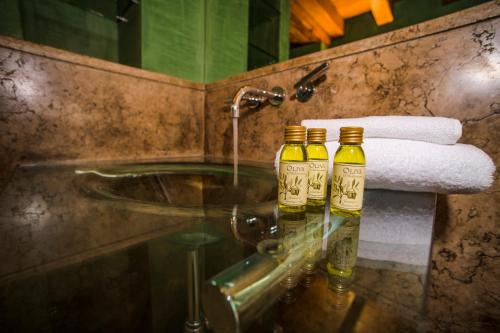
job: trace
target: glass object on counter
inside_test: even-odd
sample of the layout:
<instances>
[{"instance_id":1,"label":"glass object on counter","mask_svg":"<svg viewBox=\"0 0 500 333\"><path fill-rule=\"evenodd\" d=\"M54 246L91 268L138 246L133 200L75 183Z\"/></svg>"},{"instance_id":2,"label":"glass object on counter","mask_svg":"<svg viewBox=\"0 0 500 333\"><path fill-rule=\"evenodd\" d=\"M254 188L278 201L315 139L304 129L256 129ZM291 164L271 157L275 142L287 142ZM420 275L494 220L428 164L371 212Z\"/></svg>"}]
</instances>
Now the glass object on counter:
<instances>
[{"instance_id":1,"label":"glass object on counter","mask_svg":"<svg viewBox=\"0 0 500 333\"><path fill-rule=\"evenodd\" d=\"M278 189L278 201L279 209L285 212L295 213L300 212L305 212L307 197L308 185L307 187L309 166L307 160L307 153L304 144L306 137L306 129L302 126L287 126L285 130L285 143L280 155Z\"/></svg>"},{"instance_id":2,"label":"glass object on counter","mask_svg":"<svg viewBox=\"0 0 500 333\"><path fill-rule=\"evenodd\" d=\"M326 136L326 129L322 128L309 128L307 131L307 141L308 143L306 148L308 156L309 167L308 186L308 194L307 205L314 206L324 206L326 202L328 173L328 152L325 146Z\"/></svg>"},{"instance_id":3,"label":"glass object on counter","mask_svg":"<svg viewBox=\"0 0 500 333\"><path fill-rule=\"evenodd\" d=\"M209 280L204 290L204 300L208 317L215 330L223 332L234 332L236 327L242 331L258 318L279 299L286 304L293 303L299 281L309 273L303 269L314 260L318 259L321 252L322 238L324 227L324 214L318 214L309 221L310 214L303 212L296 212L292 213L278 209L277 220L277 238L261 240L257 246L258 252L239 263L225 270Z\"/></svg>"},{"instance_id":4,"label":"glass object on counter","mask_svg":"<svg viewBox=\"0 0 500 333\"><path fill-rule=\"evenodd\" d=\"M335 155L333 167L331 193L331 212L338 215L348 217L354 217L361 216L363 199L365 176L365 156L361 144L363 140L363 128L359 127L342 127L340 130L340 137L339 139L340 145Z\"/></svg>"}]
</instances>

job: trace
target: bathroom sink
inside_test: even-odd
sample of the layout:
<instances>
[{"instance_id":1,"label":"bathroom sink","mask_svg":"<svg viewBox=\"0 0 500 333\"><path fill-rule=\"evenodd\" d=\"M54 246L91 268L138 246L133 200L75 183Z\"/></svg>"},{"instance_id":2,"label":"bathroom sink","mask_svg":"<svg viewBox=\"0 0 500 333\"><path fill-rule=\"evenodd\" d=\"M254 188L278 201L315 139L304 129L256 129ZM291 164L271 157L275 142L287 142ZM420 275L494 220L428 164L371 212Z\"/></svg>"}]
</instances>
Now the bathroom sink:
<instances>
[{"instance_id":1,"label":"bathroom sink","mask_svg":"<svg viewBox=\"0 0 500 333\"><path fill-rule=\"evenodd\" d=\"M222 214L233 213L236 209L239 213L266 214L272 213L276 198L276 180L273 169L259 167L241 166L239 170L239 186L233 186L233 169L232 165L192 163L165 163L161 164L145 164L123 165L108 167L76 170L79 186L85 194L95 199L119 201L125 203L127 208L151 213L180 215L199 216L210 214Z\"/></svg>"}]
</instances>

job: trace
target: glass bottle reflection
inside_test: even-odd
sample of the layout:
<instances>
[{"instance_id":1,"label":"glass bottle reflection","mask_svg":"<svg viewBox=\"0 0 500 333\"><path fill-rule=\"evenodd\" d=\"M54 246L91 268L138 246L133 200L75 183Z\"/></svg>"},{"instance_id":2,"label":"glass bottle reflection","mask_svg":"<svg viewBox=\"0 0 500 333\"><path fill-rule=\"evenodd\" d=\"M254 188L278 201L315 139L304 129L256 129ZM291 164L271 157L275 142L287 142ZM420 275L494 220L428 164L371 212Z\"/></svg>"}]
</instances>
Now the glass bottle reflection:
<instances>
[{"instance_id":1,"label":"glass bottle reflection","mask_svg":"<svg viewBox=\"0 0 500 333\"><path fill-rule=\"evenodd\" d=\"M308 205L306 209L306 226L305 228L306 236L305 253L304 251L305 262L302 267L302 271L304 275L304 278L302 283L305 287L309 287L312 281L316 268L316 262L320 259L322 247L324 228L325 206L312 206Z\"/></svg>"},{"instance_id":2,"label":"glass bottle reflection","mask_svg":"<svg viewBox=\"0 0 500 333\"><path fill-rule=\"evenodd\" d=\"M358 248L359 235L360 217L346 217L333 214L330 214L330 227L333 231L328 235L327 258L328 286L331 290L339 294L343 294L348 291L353 279L353 271L356 263Z\"/></svg>"},{"instance_id":3,"label":"glass bottle reflection","mask_svg":"<svg viewBox=\"0 0 500 333\"><path fill-rule=\"evenodd\" d=\"M285 248L288 254L287 263L288 269L287 273L281 282L281 285L288 290L283 299L287 304L294 301L293 290L297 285L301 275L301 268L298 264L302 259L304 255L303 246L306 240L306 217L305 212L300 212L292 213L286 212L280 209L278 212L278 236L282 241Z\"/></svg>"}]
</instances>

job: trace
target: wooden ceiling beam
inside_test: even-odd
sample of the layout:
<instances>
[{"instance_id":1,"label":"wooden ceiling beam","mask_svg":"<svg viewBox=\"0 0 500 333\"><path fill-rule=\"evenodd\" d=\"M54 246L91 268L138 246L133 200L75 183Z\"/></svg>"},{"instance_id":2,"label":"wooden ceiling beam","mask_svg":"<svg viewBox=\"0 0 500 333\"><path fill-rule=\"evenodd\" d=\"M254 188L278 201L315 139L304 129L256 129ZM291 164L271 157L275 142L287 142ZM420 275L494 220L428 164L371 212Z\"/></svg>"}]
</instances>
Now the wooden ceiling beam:
<instances>
[{"instance_id":1,"label":"wooden ceiling beam","mask_svg":"<svg viewBox=\"0 0 500 333\"><path fill-rule=\"evenodd\" d=\"M371 11L374 17L376 22L379 26L393 22L394 19L392 13L390 5L389 0L371 0Z\"/></svg>"},{"instance_id":2,"label":"wooden ceiling beam","mask_svg":"<svg viewBox=\"0 0 500 333\"><path fill-rule=\"evenodd\" d=\"M328 0L306 0L308 1L301 0L305 4L301 7L304 8L308 13L323 29L330 37L335 36L342 36L344 33L344 22L343 18L339 15L334 5Z\"/></svg>"},{"instance_id":3,"label":"wooden ceiling beam","mask_svg":"<svg viewBox=\"0 0 500 333\"><path fill-rule=\"evenodd\" d=\"M293 0L291 6L291 10L294 14L302 23L305 27L311 30L317 39L317 41L322 41L325 45L330 45L331 43L330 37L328 35L323 29L320 24L315 21L305 9L301 4L299 0Z\"/></svg>"},{"instance_id":4,"label":"wooden ceiling beam","mask_svg":"<svg viewBox=\"0 0 500 333\"><path fill-rule=\"evenodd\" d=\"M382 25L390 23L394 21L393 15L390 4L390 0L290 0L291 5L290 37L293 42L297 43L316 42L321 41L323 44L330 45L332 38L344 35L344 19L371 12L377 25Z\"/></svg>"},{"instance_id":5,"label":"wooden ceiling beam","mask_svg":"<svg viewBox=\"0 0 500 333\"><path fill-rule=\"evenodd\" d=\"M290 42L299 44L306 43L310 41L309 38L304 35L295 25L291 24L290 27Z\"/></svg>"},{"instance_id":6,"label":"wooden ceiling beam","mask_svg":"<svg viewBox=\"0 0 500 333\"><path fill-rule=\"evenodd\" d=\"M302 21L294 15L296 14L292 12L290 23L290 27L294 27L305 39L304 43L311 42L316 42L320 40L314 35L314 34L311 28L307 28L302 22Z\"/></svg>"},{"instance_id":7,"label":"wooden ceiling beam","mask_svg":"<svg viewBox=\"0 0 500 333\"><path fill-rule=\"evenodd\" d=\"M342 18L346 19L371 11L371 5L370 0L329 0L335 7Z\"/></svg>"}]
</instances>

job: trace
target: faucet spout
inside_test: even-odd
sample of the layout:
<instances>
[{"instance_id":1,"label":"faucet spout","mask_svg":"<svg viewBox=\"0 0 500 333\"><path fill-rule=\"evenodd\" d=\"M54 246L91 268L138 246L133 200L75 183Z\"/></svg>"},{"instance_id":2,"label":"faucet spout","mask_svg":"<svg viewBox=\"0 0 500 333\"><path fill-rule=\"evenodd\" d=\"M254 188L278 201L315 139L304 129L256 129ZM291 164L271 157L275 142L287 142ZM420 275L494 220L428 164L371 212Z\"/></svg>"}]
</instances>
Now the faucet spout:
<instances>
[{"instance_id":1,"label":"faucet spout","mask_svg":"<svg viewBox=\"0 0 500 333\"><path fill-rule=\"evenodd\" d=\"M274 87L272 91L268 91L248 86L243 86L237 91L232 100L231 110L231 114L232 118L239 118L240 114L240 104L242 100L248 100L257 103L263 102L265 99L269 99L272 105L279 105L284 100L285 94L283 89L279 87Z\"/></svg>"},{"instance_id":2,"label":"faucet spout","mask_svg":"<svg viewBox=\"0 0 500 333\"><path fill-rule=\"evenodd\" d=\"M238 119L240 115L240 102L244 99L250 102L254 107L258 107L261 103L267 99L271 105L276 106L280 105L283 101L285 97L285 92L283 88L279 87L275 87L270 91L263 90L248 86L242 86L233 97L231 107L231 114L233 125L233 175L234 173L233 184L236 188L238 184Z\"/></svg>"}]
</instances>

